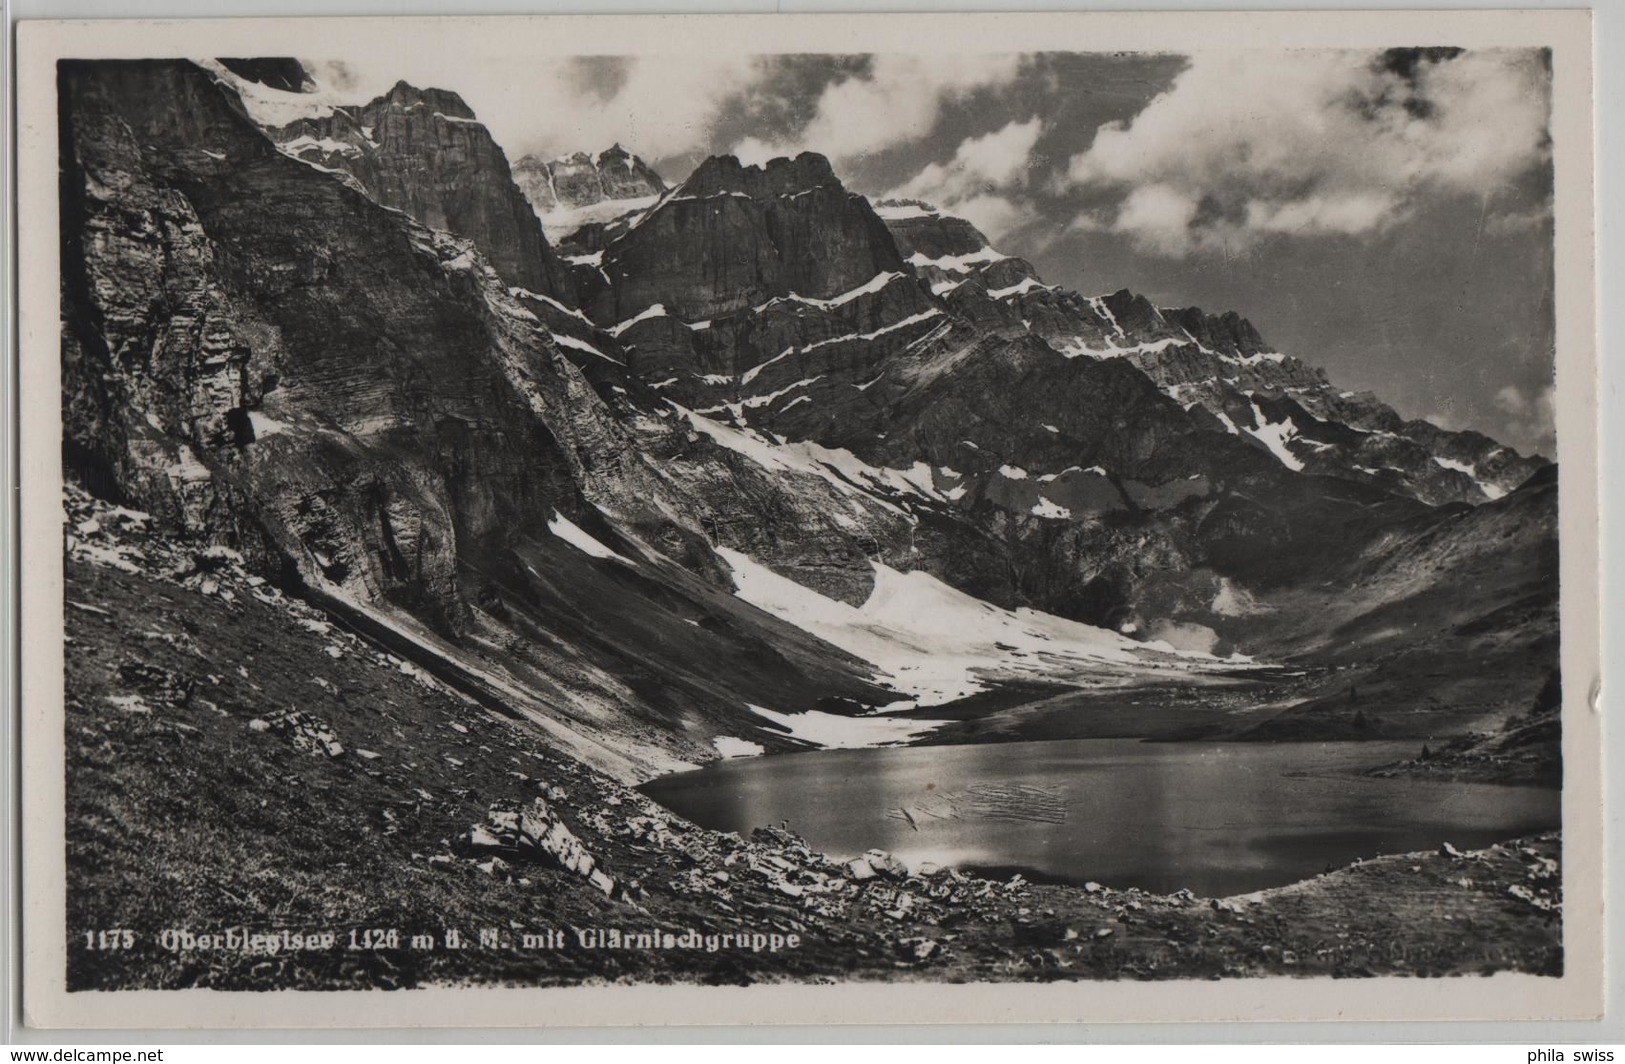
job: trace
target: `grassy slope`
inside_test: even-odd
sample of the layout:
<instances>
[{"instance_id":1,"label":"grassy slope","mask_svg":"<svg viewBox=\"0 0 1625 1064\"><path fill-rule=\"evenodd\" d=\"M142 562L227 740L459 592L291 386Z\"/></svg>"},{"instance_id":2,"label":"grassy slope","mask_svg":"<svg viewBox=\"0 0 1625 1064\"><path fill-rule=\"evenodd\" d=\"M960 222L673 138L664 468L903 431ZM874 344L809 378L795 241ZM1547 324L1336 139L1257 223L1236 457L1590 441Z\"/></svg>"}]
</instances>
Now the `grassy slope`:
<instances>
[{"instance_id":1,"label":"grassy slope","mask_svg":"<svg viewBox=\"0 0 1625 1064\"><path fill-rule=\"evenodd\" d=\"M1561 968L1560 922L1553 913L1507 892L1512 885L1556 889L1530 879L1558 849L1555 835L1468 858L1417 855L1376 860L1252 899L1214 905L1195 898L937 877L856 881L839 865L781 835L749 841L688 826L638 794L566 757L525 723L489 713L334 626L311 608L272 593L229 564L200 573L193 554L142 536L98 506L96 530L67 563L68 662L66 687L69 986L76 987L393 987L440 983L572 984L587 979L742 981L843 977L951 980L1469 972L1508 969L1553 973ZM165 927L213 931L235 926L337 931L391 926L407 933L592 927L799 932L801 949L771 954L492 949L343 950L276 955L160 951L153 939ZM495 866L455 844L493 803L541 794L622 887L613 900L576 875L541 862ZM287 735L253 724L294 708L328 725L345 749L340 757L297 748ZM140 938L130 951L87 951L85 930L131 928Z\"/></svg>"}]
</instances>

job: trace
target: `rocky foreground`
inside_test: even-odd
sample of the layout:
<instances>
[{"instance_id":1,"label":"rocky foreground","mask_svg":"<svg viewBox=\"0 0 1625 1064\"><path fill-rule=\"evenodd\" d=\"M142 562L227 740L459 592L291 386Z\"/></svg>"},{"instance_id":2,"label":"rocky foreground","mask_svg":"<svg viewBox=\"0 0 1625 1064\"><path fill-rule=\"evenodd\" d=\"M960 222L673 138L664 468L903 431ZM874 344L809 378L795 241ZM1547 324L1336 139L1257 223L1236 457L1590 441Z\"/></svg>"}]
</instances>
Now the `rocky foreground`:
<instances>
[{"instance_id":1,"label":"rocky foreground","mask_svg":"<svg viewBox=\"0 0 1625 1064\"><path fill-rule=\"evenodd\" d=\"M1289 887L1226 899L974 879L951 869L908 869L878 850L855 859L814 853L793 834L765 827L748 839L698 828L548 744L532 725L491 712L247 571L229 549L180 546L149 532L149 517L70 492L66 567L69 988L394 988L438 984L575 984L583 981L716 982L899 978L941 981L1484 973L1505 970L1562 972L1560 838L1555 833L1461 854L1452 848L1367 861Z\"/></svg>"}]
</instances>

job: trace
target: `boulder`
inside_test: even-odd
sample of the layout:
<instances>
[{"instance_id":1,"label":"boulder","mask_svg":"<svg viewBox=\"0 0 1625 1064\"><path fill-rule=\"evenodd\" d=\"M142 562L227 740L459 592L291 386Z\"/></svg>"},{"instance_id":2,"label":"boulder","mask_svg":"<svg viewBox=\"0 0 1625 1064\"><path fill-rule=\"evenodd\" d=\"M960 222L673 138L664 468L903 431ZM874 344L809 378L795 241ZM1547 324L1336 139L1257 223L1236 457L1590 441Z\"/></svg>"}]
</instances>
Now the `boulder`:
<instances>
[{"instance_id":1,"label":"boulder","mask_svg":"<svg viewBox=\"0 0 1625 1064\"><path fill-rule=\"evenodd\" d=\"M614 880L598 868L597 860L567 826L553 814L545 799L538 797L522 808L511 802L492 803L485 822L472 826L462 842L465 847L475 852L495 852L512 859L554 864L593 883L608 894L614 893Z\"/></svg>"},{"instance_id":2,"label":"boulder","mask_svg":"<svg viewBox=\"0 0 1625 1064\"><path fill-rule=\"evenodd\" d=\"M270 717L265 720L266 729L255 728L254 730L269 730L289 740L297 749L315 753L323 753L332 758L343 757L345 749L331 726L321 719L299 710L290 710Z\"/></svg>"},{"instance_id":3,"label":"boulder","mask_svg":"<svg viewBox=\"0 0 1625 1064\"><path fill-rule=\"evenodd\" d=\"M893 879L906 879L910 873L906 864L888 852L878 849L871 849L864 854L863 859L875 873Z\"/></svg>"}]
</instances>

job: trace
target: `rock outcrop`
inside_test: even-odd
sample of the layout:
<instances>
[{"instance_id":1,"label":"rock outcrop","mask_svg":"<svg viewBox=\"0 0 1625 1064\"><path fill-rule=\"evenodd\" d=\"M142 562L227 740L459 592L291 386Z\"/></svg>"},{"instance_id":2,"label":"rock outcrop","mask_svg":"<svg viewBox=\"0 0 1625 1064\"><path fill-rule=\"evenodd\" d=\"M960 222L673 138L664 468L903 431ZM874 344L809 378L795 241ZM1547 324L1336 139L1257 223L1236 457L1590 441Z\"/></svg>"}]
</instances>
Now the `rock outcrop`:
<instances>
[{"instance_id":1,"label":"rock outcrop","mask_svg":"<svg viewBox=\"0 0 1625 1064\"><path fill-rule=\"evenodd\" d=\"M1127 289L1094 298L1042 283L1030 265L997 252L969 224L913 201L893 201L879 210L920 277L961 315L987 328L1031 333L1069 359L1125 359L1184 407L1205 409L1226 432L1252 439L1292 470L1362 482L1435 505L1450 502L1479 503L1505 495L1547 464L1542 458L1521 455L1474 432L1448 432L1423 421L1406 421L1374 396L1340 390L1319 370L1295 357L1276 352L1251 323L1232 311L1214 316L1198 308L1161 308Z\"/></svg>"},{"instance_id":2,"label":"rock outcrop","mask_svg":"<svg viewBox=\"0 0 1625 1064\"><path fill-rule=\"evenodd\" d=\"M380 205L346 177L285 154L247 119L231 86L189 62L63 64L63 447L68 476L101 496L140 507L171 537L235 548L258 570L311 596L491 704L573 718L588 733L619 732L632 761L602 745L589 750L623 776L710 750L709 735L754 731L747 703L811 709L830 697L856 708L891 701L862 664L740 602L711 543L733 546L861 602L873 580L864 543L901 563L912 527L896 508L809 473L775 475L632 402L636 388L593 385L576 360L618 368L615 341L561 302L550 308L604 348L549 326L470 244Z\"/></svg>"},{"instance_id":3,"label":"rock outcrop","mask_svg":"<svg viewBox=\"0 0 1625 1064\"><path fill-rule=\"evenodd\" d=\"M419 89L402 81L385 94L360 107L341 107L270 130L287 153L352 176L371 198L385 206L400 210L427 226L470 239L508 284L574 302L569 269L558 261L513 174L505 154L459 95L441 89Z\"/></svg>"},{"instance_id":4,"label":"rock outcrop","mask_svg":"<svg viewBox=\"0 0 1625 1064\"><path fill-rule=\"evenodd\" d=\"M462 849L478 858L496 858L522 862L544 862L555 865L584 879L607 896L617 896L620 886L541 796L524 806L512 801L495 804L490 809L484 822L472 826L462 841ZM494 862L487 866L493 875L504 869Z\"/></svg>"},{"instance_id":5,"label":"rock outcrop","mask_svg":"<svg viewBox=\"0 0 1625 1064\"><path fill-rule=\"evenodd\" d=\"M809 153L760 166L744 166L731 156L710 158L654 209L604 250L601 267L616 284L583 292L583 305L599 323L622 322L659 303L684 321L697 321L791 295L823 299L840 295L902 265L893 241L866 200L846 190L823 157Z\"/></svg>"},{"instance_id":6,"label":"rock outcrop","mask_svg":"<svg viewBox=\"0 0 1625 1064\"><path fill-rule=\"evenodd\" d=\"M514 164L513 175L552 239L564 238L585 224L606 222L626 213L651 206L668 189L664 180L642 160L617 144L595 156L582 152L548 161L528 154Z\"/></svg>"}]
</instances>

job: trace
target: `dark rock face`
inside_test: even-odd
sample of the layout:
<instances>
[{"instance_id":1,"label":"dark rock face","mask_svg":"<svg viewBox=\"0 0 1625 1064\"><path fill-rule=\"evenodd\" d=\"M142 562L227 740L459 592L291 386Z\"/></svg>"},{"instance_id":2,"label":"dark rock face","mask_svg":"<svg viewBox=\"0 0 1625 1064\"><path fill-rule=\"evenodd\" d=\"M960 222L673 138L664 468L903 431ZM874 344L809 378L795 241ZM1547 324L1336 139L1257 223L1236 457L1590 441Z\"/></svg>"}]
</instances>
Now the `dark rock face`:
<instances>
[{"instance_id":1,"label":"dark rock face","mask_svg":"<svg viewBox=\"0 0 1625 1064\"><path fill-rule=\"evenodd\" d=\"M731 156L710 158L641 222L603 250L602 270L614 286L584 295L584 306L603 325L624 321L658 303L684 320L697 321L793 294L826 299L854 289L882 273L903 269L895 244L866 200L845 190L823 157L808 153L793 159L775 159L765 167L743 166Z\"/></svg>"},{"instance_id":2,"label":"dark rock face","mask_svg":"<svg viewBox=\"0 0 1625 1064\"><path fill-rule=\"evenodd\" d=\"M1182 308L1166 312L1166 318L1178 326L1200 346L1236 357L1243 358L1265 353L1268 349L1255 327L1232 310L1218 316L1206 314L1198 308Z\"/></svg>"},{"instance_id":3,"label":"dark rock face","mask_svg":"<svg viewBox=\"0 0 1625 1064\"><path fill-rule=\"evenodd\" d=\"M960 218L940 214L933 206L916 200L881 200L876 205L877 211L885 221L902 255L911 259L917 255L926 260L973 254L988 247L988 240L969 222Z\"/></svg>"},{"instance_id":4,"label":"dark rock face","mask_svg":"<svg viewBox=\"0 0 1625 1064\"><path fill-rule=\"evenodd\" d=\"M1058 352L1072 358L1128 360L1186 409L1201 408L1213 416L1208 425L1245 437L1279 437L1288 468L1375 485L1432 504L1451 502L1479 503L1505 495L1546 464L1542 458L1522 456L1474 432L1448 432L1422 421L1408 422L1375 397L1339 390L1317 369L1296 358L1275 352L1252 324L1232 311L1215 316L1197 308L1161 308L1127 289L1094 298L1042 284L1028 263L996 253L969 225L921 205L899 202L880 210L918 275L962 317L1008 334L1019 331L1038 336Z\"/></svg>"},{"instance_id":5,"label":"dark rock face","mask_svg":"<svg viewBox=\"0 0 1625 1064\"><path fill-rule=\"evenodd\" d=\"M677 758L713 757L710 735L752 733L748 703L812 710L828 697L857 708L896 698L869 681L872 668L740 601L712 544L735 548L832 597L862 603L872 586L871 558L908 566L915 524L899 507L810 471L767 469L687 426L625 370L626 350L565 303L515 294L471 244L380 206L348 178L288 157L254 127L231 88L188 62L63 63L63 409L67 474L97 493L151 513L162 536L235 548L254 568L315 601L473 698L568 731L581 755L626 778L643 778ZM950 554L953 538L977 539L970 523L950 520L931 551ZM774 732L763 743L796 746Z\"/></svg>"},{"instance_id":6,"label":"dark rock face","mask_svg":"<svg viewBox=\"0 0 1625 1064\"><path fill-rule=\"evenodd\" d=\"M527 155L518 160L513 167L514 178L538 214L591 206L607 202L641 200L667 191L666 183L641 159L616 145L594 157L582 152L550 161Z\"/></svg>"},{"instance_id":7,"label":"dark rock face","mask_svg":"<svg viewBox=\"0 0 1625 1064\"><path fill-rule=\"evenodd\" d=\"M997 252L970 224L913 201L882 202L873 212L889 231L895 257L873 248L823 161L805 157L756 169L714 159L651 210L573 236L569 250L591 258L590 308L623 346L630 371L676 405L769 439L805 440L850 452L877 469L928 469L924 496L895 499L921 522L915 564L995 603L1023 603L1112 627L1172 619L1230 630L1236 620L1212 609L1217 577L1261 590L1339 577L1346 553L1395 523L1419 519L1438 501L1485 501L1519 482L1517 472L1500 481L1469 436L1408 428L1393 412L1356 414L1359 406L1303 361L1275 353L1253 325L1237 314L1158 306L1129 290L1091 298L1043 283L1029 263ZM818 228L843 240L779 239L766 197L825 212ZM801 252L812 265L866 264L833 283L803 272L788 281L778 258L751 258L763 247ZM1484 467L1471 475L1441 464L1444 446L1466 446ZM989 539L972 541L951 531L966 521ZM890 270L830 296L878 264Z\"/></svg>"},{"instance_id":8,"label":"dark rock face","mask_svg":"<svg viewBox=\"0 0 1625 1064\"><path fill-rule=\"evenodd\" d=\"M258 58L222 58L218 61L229 70L241 77L286 92L300 93L310 91L313 84L301 61L290 57L262 57Z\"/></svg>"},{"instance_id":9,"label":"dark rock face","mask_svg":"<svg viewBox=\"0 0 1625 1064\"><path fill-rule=\"evenodd\" d=\"M472 240L508 284L574 302L574 291L568 268L558 261L498 145L458 94L437 89L420 89L401 81L388 93L361 107L341 107L322 117L304 118L271 132L288 153L349 174L379 203L402 211L426 225Z\"/></svg>"},{"instance_id":10,"label":"dark rock face","mask_svg":"<svg viewBox=\"0 0 1625 1064\"><path fill-rule=\"evenodd\" d=\"M227 91L190 66L158 63L63 69L63 90L73 130L64 172L65 212L85 234L107 231L110 241L79 244L79 268L64 272L69 330L68 447L85 465L107 469L123 493L170 512L201 534L235 534L215 517L257 518L266 546L309 575L365 594L395 598L455 630L464 619L454 582L456 539L490 537L569 499L569 457L528 418L514 416L516 382L490 356L508 328L478 296L481 282L470 250L395 221L358 192L281 154L246 124ZM503 435L535 441L525 452L493 445ZM141 105L142 96L184 101L184 107ZM454 485L442 480L441 462L464 470ZM260 506L220 504L222 494L259 500Z\"/></svg>"}]
</instances>

